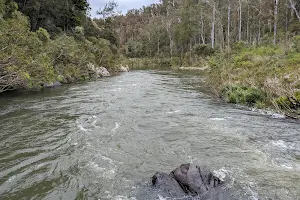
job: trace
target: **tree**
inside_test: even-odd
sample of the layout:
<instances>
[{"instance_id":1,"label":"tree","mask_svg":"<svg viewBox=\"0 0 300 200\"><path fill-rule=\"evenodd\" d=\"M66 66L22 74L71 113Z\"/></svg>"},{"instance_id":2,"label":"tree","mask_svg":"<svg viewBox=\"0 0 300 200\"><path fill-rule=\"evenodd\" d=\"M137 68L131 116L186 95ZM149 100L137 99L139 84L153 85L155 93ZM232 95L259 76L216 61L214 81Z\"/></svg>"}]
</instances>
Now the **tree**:
<instances>
[{"instance_id":1,"label":"tree","mask_svg":"<svg viewBox=\"0 0 300 200\"><path fill-rule=\"evenodd\" d=\"M31 26L31 30L35 31L41 27L46 29L52 33L56 33L62 30L71 30L78 26L82 26L86 18L86 15L89 9L89 5L87 0L63 0L65 1L57 0L15 0L19 6L19 10L30 18Z\"/></svg>"},{"instance_id":2,"label":"tree","mask_svg":"<svg viewBox=\"0 0 300 200\"><path fill-rule=\"evenodd\" d=\"M100 8L97 12L97 14L102 16L102 18L114 17L114 16L118 15L118 12L116 10L118 6L118 4L113 0L106 3L106 5L102 8Z\"/></svg>"},{"instance_id":3,"label":"tree","mask_svg":"<svg viewBox=\"0 0 300 200\"><path fill-rule=\"evenodd\" d=\"M300 23L300 14L296 7L297 6L296 2L293 1L295 0L290 0L290 5L293 10L295 13L295 14L297 17Z\"/></svg>"},{"instance_id":4,"label":"tree","mask_svg":"<svg viewBox=\"0 0 300 200\"><path fill-rule=\"evenodd\" d=\"M273 44L276 45L277 39L277 31L278 15L278 8L279 0L274 0L274 35Z\"/></svg>"}]
</instances>

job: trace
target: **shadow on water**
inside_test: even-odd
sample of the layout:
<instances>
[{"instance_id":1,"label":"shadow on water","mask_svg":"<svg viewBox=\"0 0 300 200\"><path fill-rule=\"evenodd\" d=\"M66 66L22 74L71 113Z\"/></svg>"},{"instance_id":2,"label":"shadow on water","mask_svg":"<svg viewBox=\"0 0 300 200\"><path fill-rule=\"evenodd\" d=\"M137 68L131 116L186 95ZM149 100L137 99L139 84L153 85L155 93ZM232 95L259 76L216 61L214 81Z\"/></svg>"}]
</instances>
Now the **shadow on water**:
<instances>
[{"instance_id":1,"label":"shadow on water","mask_svg":"<svg viewBox=\"0 0 300 200\"><path fill-rule=\"evenodd\" d=\"M300 125L297 121L274 118L272 114L261 113L241 107L221 103L211 98L203 84L205 80L201 74L180 72L160 71L133 71L119 76L81 84L68 85L54 90L45 90L39 93L8 93L0 98L0 199L150 199L158 199L157 195L149 186L149 178L157 171L169 172L181 164L189 162L208 165L214 170L220 170L227 175L229 187L233 188L238 199L276 199L285 200L300 199Z\"/></svg>"}]
</instances>

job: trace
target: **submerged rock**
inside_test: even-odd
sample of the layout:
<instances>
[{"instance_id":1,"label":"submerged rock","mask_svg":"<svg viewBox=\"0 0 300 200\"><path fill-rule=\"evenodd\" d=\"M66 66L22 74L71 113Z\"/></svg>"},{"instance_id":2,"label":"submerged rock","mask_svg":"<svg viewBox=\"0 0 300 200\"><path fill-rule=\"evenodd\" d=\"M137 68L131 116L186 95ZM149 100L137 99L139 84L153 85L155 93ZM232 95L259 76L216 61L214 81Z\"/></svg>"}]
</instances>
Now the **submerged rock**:
<instances>
[{"instance_id":1,"label":"submerged rock","mask_svg":"<svg viewBox=\"0 0 300 200\"><path fill-rule=\"evenodd\" d=\"M152 178L152 185L160 190L160 195L164 197L164 198L168 197L175 198L181 198L185 196L191 196L196 197L200 200L231 200L228 189L225 185L225 183L215 176L213 174L210 170L204 167L192 165L193 164L184 164L177 168L169 174L161 173L156 173Z\"/></svg>"},{"instance_id":2,"label":"submerged rock","mask_svg":"<svg viewBox=\"0 0 300 200\"><path fill-rule=\"evenodd\" d=\"M96 69L96 73L98 77L106 77L110 76L110 74L106 68L104 67L99 67L97 68Z\"/></svg>"},{"instance_id":3,"label":"submerged rock","mask_svg":"<svg viewBox=\"0 0 300 200\"><path fill-rule=\"evenodd\" d=\"M46 88L53 88L62 86L62 85L59 81L55 81L57 82L45 83L44 86Z\"/></svg>"},{"instance_id":4,"label":"submerged rock","mask_svg":"<svg viewBox=\"0 0 300 200\"><path fill-rule=\"evenodd\" d=\"M118 71L121 72L129 72L130 69L129 68L126 64L126 66L121 65L118 67Z\"/></svg>"}]
</instances>

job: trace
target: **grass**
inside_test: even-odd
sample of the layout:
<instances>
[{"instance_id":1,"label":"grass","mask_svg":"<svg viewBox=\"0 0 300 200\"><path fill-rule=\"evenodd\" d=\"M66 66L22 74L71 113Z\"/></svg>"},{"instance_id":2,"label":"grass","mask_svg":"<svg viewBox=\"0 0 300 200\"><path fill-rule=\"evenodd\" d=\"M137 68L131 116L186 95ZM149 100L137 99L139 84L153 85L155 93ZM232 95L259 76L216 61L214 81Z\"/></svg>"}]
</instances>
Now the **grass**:
<instances>
[{"instance_id":1,"label":"grass","mask_svg":"<svg viewBox=\"0 0 300 200\"><path fill-rule=\"evenodd\" d=\"M210 70L207 84L212 87L216 93L228 102L233 103L259 107L270 107L295 118L300 118L300 37L295 37L289 45L268 46L256 47L248 47L244 45L237 44L229 54L221 53L216 54L209 60Z\"/></svg>"}]
</instances>

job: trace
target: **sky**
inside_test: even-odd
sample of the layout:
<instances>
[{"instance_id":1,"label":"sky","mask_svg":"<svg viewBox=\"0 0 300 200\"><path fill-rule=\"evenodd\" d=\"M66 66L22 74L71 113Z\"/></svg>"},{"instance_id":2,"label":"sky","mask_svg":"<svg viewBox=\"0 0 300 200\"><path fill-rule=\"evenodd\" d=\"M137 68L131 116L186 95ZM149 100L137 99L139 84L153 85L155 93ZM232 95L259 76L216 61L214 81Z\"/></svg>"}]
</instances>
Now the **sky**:
<instances>
[{"instance_id":1,"label":"sky","mask_svg":"<svg viewBox=\"0 0 300 200\"><path fill-rule=\"evenodd\" d=\"M142 7L144 6L142 5L149 5L158 2L158 0L115 0L118 4L118 10L122 11L123 15L124 14L129 10L134 8L138 9ZM97 17L96 12L100 7L104 7L108 0L88 0L89 4L90 2L90 7L92 8L91 15L93 17Z\"/></svg>"}]
</instances>

